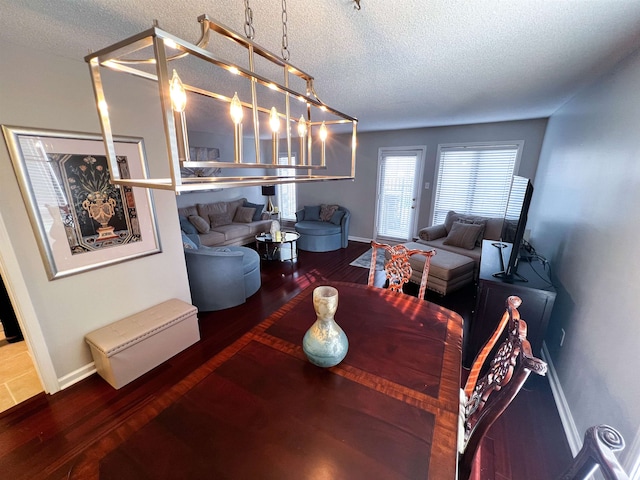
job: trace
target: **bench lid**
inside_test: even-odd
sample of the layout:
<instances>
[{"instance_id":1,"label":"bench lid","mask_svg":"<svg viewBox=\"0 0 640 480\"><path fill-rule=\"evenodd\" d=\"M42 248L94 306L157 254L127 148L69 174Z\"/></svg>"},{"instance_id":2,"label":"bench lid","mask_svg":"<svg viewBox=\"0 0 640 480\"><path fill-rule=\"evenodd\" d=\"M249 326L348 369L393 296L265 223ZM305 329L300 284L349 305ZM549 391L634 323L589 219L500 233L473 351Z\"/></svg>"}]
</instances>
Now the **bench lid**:
<instances>
[{"instance_id":1,"label":"bench lid","mask_svg":"<svg viewBox=\"0 0 640 480\"><path fill-rule=\"evenodd\" d=\"M88 343L108 357L128 348L151 336L180 322L197 314L197 307L178 299L171 299L130 316L117 321L95 330L85 335L85 339Z\"/></svg>"}]
</instances>

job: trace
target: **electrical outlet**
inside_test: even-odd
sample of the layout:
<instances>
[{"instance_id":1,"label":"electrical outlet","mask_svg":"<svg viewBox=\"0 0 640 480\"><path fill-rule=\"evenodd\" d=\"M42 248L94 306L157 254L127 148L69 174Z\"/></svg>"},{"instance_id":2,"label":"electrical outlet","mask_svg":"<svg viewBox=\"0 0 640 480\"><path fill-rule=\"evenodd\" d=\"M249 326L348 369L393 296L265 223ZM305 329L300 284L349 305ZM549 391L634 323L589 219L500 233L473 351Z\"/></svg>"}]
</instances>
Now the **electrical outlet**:
<instances>
[{"instance_id":1,"label":"electrical outlet","mask_svg":"<svg viewBox=\"0 0 640 480\"><path fill-rule=\"evenodd\" d=\"M424 187L427 191L430 187L430 182L425 182L425 185Z\"/></svg>"},{"instance_id":2,"label":"electrical outlet","mask_svg":"<svg viewBox=\"0 0 640 480\"><path fill-rule=\"evenodd\" d=\"M559 341L559 346L562 347L565 339L565 335L566 333L564 329L562 327L561 329L562 334L561 336L560 343Z\"/></svg>"}]
</instances>

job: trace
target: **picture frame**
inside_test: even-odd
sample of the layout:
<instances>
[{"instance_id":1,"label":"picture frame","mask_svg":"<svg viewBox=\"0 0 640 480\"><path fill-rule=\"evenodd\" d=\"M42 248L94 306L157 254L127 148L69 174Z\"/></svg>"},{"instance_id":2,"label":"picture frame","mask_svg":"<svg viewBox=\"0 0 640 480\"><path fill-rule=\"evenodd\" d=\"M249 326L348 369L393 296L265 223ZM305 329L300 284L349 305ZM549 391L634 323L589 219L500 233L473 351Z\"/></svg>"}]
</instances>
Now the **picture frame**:
<instances>
[{"instance_id":1,"label":"picture frame","mask_svg":"<svg viewBox=\"0 0 640 480\"><path fill-rule=\"evenodd\" d=\"M48 277L52 280L161 252L153 198L150 190L138 187L117 186L110 183L106 154L102 136L97 134L39 129L2 125L3 133L20 189ZM122 178L148 177L143 138L119 136L114 138L117 159Z\"/></svg>"}]
</instances>

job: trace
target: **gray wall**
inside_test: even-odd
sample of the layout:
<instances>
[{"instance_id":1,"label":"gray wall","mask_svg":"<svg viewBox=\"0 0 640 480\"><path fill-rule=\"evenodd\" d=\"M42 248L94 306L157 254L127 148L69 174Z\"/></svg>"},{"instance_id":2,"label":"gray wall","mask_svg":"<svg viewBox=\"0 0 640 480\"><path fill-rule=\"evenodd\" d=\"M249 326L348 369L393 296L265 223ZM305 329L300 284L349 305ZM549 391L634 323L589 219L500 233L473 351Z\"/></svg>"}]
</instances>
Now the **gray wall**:
<instances>
[{"instance_id":1,"label":"gray wall","mask_svg":"<svg viewBox=\"0 0 640 480\"><path fill-rule=\"evenodd\" d=\"M0 222L8 232L8 239L0 238L0 263L11 291L13 279L24 279L29 291L15 291L18 312L26 316L27 323L41 330L44 344L36 346L39 352L50 355L55 376L62 383L69 383L85 374L93 359L83 337L89 331L173 297L190 302L190 298L177 217L175 195L170 192L154 192L162 253L51 281L47 277L7 150L4 146L0 150ZM88 67L83 61L72 61L13 46L6 46L0 50L0 123L15 126L95 133L100 132ZM119 100L110 103L110 111L127 108L128 113L114 133L144 137L150 171L155 175L167 175L162 166L168 164L162 128L152 112L139 101L149 93L149 88L133 81L124 84L116 96Z\"/></svg>"},{"instance_id":2,"label":"gray wall","mask_svg":"<svg viewBox=\"0 0 640 480\"><path fill-rule=\"evenodd\" d=\"M214 189L216 191L192 192L183 193L176 198L178 207L190 206L199 203L207 203L220 201L233 200L244 197L253 203L265 203L266 199L261 194L261 188L257 186L241 187ZM234 136L189 130L189 144L193 147L214 147L220 150L220 161L233 161L234 155ZM246 137L243 143L243 157L248 162L255 162L255 147L252 137ZM224 176L241 175L264 175L263 169L225 169Z\"/></svg>"},{"instance_id":3,"label":"gray wall","mask_svg":"<svg viewBox=\"0 0 640 480\"><path fill-rule=\"evenodd\" d=\"M426 145L427 149L421 185L430 182L430 190L422 190L418 219L418 228L429 226L438 144L456 143L524 140L524 148L518 174L534 180L547 119L535 119L519 121L405 130L362 133L358 134L356 177L354 181L342 181L298 185L298 205L302 206L317 203L338 203L350 209L352 213L350 229L350 236L365 239L371 239L374 232L375 202L378 160L378 149L382 147L413 146ZM332 146L328 154L330 167L337 162L337 158L348 159L348 146L351 140L350 136L341 136L342 147Z\"/></svg>"},{"instance_id":4,"label":"gray wall","mask_svg":"<svg viewBox=\"0 0 640 480\"><path fill-rule=\"evenodd\" d=\"M640 277L640 256L638 252L640 197L640 91L638 87L640 76L640 58L637 53L591 87L577 95L550 119L540 159L528 225L533 246L550 260L560 292L553 313L547 344L579 433L595 423L607 423L619 429L631 445L640 424L640 386L637 369L640 323L637 318ZM561 327L566 333L564 344L560 347Z\"/></svg>"}]
</instances>

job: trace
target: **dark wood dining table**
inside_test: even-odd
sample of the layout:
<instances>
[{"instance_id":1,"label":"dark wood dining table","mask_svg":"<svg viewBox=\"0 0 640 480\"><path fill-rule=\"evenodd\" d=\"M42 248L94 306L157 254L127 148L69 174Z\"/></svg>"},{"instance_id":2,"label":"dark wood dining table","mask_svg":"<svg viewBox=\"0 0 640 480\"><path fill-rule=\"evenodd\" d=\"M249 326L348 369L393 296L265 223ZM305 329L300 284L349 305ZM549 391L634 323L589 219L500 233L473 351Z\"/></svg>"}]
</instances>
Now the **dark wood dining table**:
<instances>
[{"instance_id":1,"label":"dark wood dining table","mask_svg":"<svg viewBox=\"0 0 640 480\"><path fill-rule=\"evenodd\" d=\"M313 284L306 289L178 384L169 398L159 398L153 408L131 420L92 452L90 448L75 472L85 478L125 478L306 479L455 479L457 466L457 431L462 345L462 319L458 314L432 303L384 289L348 283L330 282L340 292L336 320L350 340L346 358L337 366L325 369L313 365L307 360L301 347L303 335L316 319L312 300Z\"/></svg>"}]
</instances>

